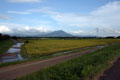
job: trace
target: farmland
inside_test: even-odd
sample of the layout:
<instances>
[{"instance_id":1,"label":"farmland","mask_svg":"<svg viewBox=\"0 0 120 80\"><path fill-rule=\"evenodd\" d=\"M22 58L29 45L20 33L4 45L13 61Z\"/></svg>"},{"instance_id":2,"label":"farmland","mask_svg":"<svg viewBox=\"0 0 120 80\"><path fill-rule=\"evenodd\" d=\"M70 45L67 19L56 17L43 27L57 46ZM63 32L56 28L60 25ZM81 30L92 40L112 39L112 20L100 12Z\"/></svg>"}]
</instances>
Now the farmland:
<instances>
[{"instance_id":1,"label":"farmland","mask_svg":"<svg viewBox=\"0 0 120 80\"><path fill-rule=\"evenodd\" d=\"M45 40L40 39L37 39L33 40L29 40L29 43L25 44L22 48L22 53L25 58L24 51L25 53L25 48L27 53L27 54L32 56L33 57L37 57L49 55L59 52L67 51L81 48L89 46L103 45L117 42L120 42L120 40L114 39L86 39L70 40L62 40L50 39L52 40L48 39L43 39Z\"/></svg>"},{"instance_id":2,"label":"farmland","mask_svg":"<svg viewBox=\"0 0 120 80\"><path fill-rule=\"evenodd\" d=\"M98 77L97 76L110 67L115 60L119 57L120 57L120 40L118 39L68 39L70 40L66 39L22 39L22 41L26 42L22 47L22 55L25 57L27 57L24 61L9 63L1 64L2 67L4 66L8 66L8 67L2 68L1 67L2 72L1 75L1 79L16 79L17 77L17 80L39 80L37 79L46 80L95 80L93 79ZM65 51L68 51L69 53L65 55L58 55L52 56L55 54L59 52L61 53ZM25 49L27 53L27 55L31 57L28 57L26 56L24 53ZM9 67L12 69L9 72ZM100 45L105 45L103 46L98 46ZM16 72L17 74L12 74ZM17 65L12 65L12 64L16 64ZM24 76L21 78L19 77ZM69 52L71 51L73 51L73 52ZM95 47L90 47L93 46ZM20 63L22 64L17 64ZM25 75L28 74L30 75Z\"/></svg>"},{"instance_id":3,"label":"farmland","mask_svg":"<svg viewBox=\"0 0 120 80\"><path fill-rule=\"evenodd\" d=\"M120 58L120 44L113 44L115 45L111 45L104 48L95 52L91 53L81 56L79 56L73 59L60 64L54 65L56 66L49 67L37 72L33 73L21 78L17 79L18 80L39 80L37 79L46 80L94 80L96 77L97 76L106 69L112 65L112 61L113 63L119 56Z\"/></svg>"}]
</instances>

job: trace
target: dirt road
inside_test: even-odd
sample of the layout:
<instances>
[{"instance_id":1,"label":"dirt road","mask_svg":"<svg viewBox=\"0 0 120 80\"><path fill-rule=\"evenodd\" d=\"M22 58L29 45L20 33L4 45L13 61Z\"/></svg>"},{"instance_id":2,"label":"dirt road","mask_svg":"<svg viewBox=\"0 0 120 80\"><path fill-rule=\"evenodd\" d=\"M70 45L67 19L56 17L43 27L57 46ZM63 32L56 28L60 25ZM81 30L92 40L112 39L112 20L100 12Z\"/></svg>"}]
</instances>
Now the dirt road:
<instances>
[{"instance_id":1,"label":"dirt road","mask_svg":"<svg viewBox=\"0 0 120 80\"><path fill-rule=\"evenodd\" d=\"M102 76L100 76L99 80L120 80L120 58L118 58L118 60L114 63L112 67L105 71L104 72Z\"/></svg>"},{"instance_id":2,"label":"dirt road","mask_svg":"<svg viewBox=\"0 0 120 80\"><path fill-rule=\"evenodd\" d=\"M15 79L19 77L25 76L25 75L30 73L35 72L46 67L54 65L61 62L69 60L80 55L87 54L95 51L102 48L103 47L98 46L92 49L88 50L86 50L81 52L75 53L70 54L57 57L51 58L46 60L38 61L40 60L36 61L33 61L25 63L23 63L19 64L6 67L0 68L0 80L11 80Z\"/></svg>"}]
</instances>

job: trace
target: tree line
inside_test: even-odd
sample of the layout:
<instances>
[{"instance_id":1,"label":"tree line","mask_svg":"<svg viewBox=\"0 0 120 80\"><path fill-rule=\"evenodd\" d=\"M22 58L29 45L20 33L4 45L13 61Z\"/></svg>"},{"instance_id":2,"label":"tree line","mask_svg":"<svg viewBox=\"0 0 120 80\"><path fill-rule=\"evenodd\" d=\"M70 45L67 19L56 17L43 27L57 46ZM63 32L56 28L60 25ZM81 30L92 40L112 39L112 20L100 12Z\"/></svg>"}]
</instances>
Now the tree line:
<instances>
[{"instance_id":1,"label":"tree line","mask_svg":"<svg viewBox=\"0 0 120 80\"><path fill-rule=\"evenodd\" d=\"M18 39L20 37L14 36L12 36L5 34L0 33L0 40L4 40L13 39Z\"/></svg>"}]
</instances>

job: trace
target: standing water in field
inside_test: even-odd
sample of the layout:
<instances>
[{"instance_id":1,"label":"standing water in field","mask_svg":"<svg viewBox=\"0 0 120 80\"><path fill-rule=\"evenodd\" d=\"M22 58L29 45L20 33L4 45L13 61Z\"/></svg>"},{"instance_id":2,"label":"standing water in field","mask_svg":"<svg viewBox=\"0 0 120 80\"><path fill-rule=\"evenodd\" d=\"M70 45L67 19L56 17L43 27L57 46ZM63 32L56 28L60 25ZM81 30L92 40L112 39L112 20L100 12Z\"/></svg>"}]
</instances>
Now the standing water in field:
<instances>
[{"instance_id":1,"label":"standing water in field","mask_svg":"<svg viewBox=\"0 0 120 80\"><path fill-rule=\"evenodd\" d=\"M21 55L21 46L25 43L17 43L13 45L5 54L1 57L0 62L5 63L6 62L10 62L20 60L24 60L24 59Z\"/></svg>"}]
</instances>

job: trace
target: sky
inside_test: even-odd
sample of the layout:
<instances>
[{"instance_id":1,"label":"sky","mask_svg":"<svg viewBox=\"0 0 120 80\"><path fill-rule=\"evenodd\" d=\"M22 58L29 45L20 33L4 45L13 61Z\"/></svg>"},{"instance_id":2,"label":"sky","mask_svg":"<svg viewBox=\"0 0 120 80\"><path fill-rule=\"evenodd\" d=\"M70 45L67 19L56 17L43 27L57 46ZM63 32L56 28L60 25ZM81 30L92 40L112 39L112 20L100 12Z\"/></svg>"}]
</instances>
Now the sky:
<instances>
[{"instance_id":1,"label":"sky","mask_svg":"<svg viewBox=\"0 0 120 80\"><path fill-rule=\"evenodd\" d=\"M57 30L63 30L71 34L78 35L86 36L87 35L108 36L120 36L120 0L0 0L0 33L14 35L18 35L22 33L22 34L27 35L27 34L32 35L40 34L42 32L49 32Z\"/></svg>"}]
</instances>

